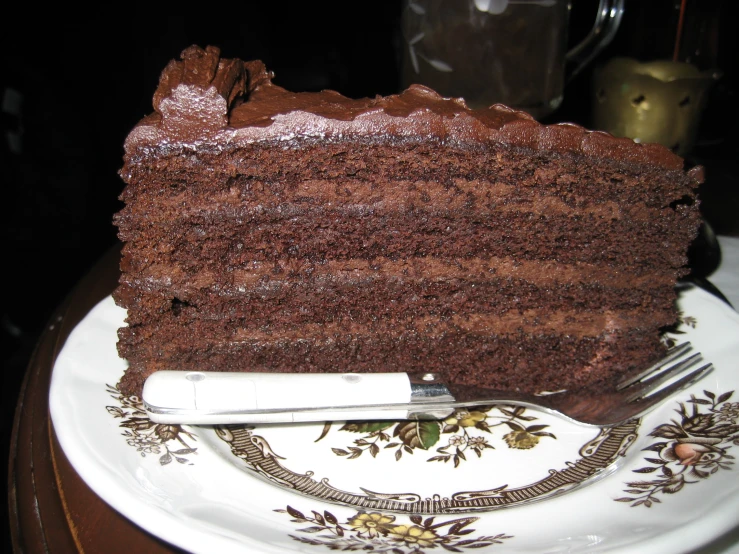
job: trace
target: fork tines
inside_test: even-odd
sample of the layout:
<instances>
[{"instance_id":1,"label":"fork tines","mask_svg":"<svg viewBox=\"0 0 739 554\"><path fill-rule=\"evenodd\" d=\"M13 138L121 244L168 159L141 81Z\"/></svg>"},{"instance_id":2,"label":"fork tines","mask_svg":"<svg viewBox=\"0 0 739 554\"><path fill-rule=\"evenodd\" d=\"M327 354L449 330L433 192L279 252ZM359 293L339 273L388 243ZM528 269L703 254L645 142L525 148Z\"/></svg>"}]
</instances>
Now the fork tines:
<instances>
[{"instance_id":1,"label":"fork tines","mask_svg":"<svg viewBox=\"0 0 739 554\"><path fill-rule=\"evenodd\" d=\"M694 348L689 341L670 348L664 358L638 374L621 381L617 386L617 390L627 393L633 389L633 393L626 398L627 402L631 402L647 396L664 384L698 363L703 359L700 352L694 353L688 357L680 359ZM660 397L665 397L673 394L685 388L700 379L713 368L712 363L707 363L683 376L658 392Z\"/></svg>"}]
</instances>

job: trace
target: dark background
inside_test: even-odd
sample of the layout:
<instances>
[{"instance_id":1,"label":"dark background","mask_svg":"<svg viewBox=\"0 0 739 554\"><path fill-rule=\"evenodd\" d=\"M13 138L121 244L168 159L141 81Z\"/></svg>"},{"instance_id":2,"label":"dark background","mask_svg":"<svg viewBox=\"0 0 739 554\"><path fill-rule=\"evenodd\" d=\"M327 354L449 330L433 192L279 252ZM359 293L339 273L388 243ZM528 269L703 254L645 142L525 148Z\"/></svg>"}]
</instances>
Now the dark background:
<instances>
[{"instance_id":1,"label":"dark background","mask_svg":"<svg viewBox=\"0 0 739 554\"><path fill-rule=\"evenodd\" d=\"M0 171L2 202L3 295L0 305L0 356L3 366L2 421L2 458L6 460L17 396L29 356L53 309L116 239L111 220L123 185L117 174L121 164L125 136L140 118L152 111L151 99L164 65L191 44L221 46L223 56L263 60L276 75L275 83L294 90L333 89L353 98L398 92L400 0L380 2L305 2L241 3L231 6L204 6L204 15L157 15L128 5L77 14L68 11L53 13L36 6L2 14L0 61ZM739 98L734 82L737 70L737 2L706 0L688 2L686 29L694 33L704 30L703 58L709 55L725 75L712 92L696 146L687 161L705 165L708 179L701 191L704 217L716 233L739 235L739 183L736 176L739 154L736 131ZM590 81L594 65L618 54L647 60L672 57L679 2L627 0L624 19L613 43L589 67L568 84L563 105L546 122L572 121L589 127ZM582 37L590 27L596 2L573 0L571 43ZM3 503L2 518L7 522L7 503Z\"/></svg>"}]
</instances>

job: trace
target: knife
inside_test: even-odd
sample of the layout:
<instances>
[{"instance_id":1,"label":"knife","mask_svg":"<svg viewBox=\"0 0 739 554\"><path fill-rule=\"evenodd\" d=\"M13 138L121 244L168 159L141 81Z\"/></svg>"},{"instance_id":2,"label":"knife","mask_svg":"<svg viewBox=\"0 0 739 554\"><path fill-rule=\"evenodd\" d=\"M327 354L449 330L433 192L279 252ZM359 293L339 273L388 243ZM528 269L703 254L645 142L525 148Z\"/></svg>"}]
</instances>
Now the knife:
<instances>
[{"instance_id":1,"label":"knife","mask_svg":"<svg viewBox=\"0 0 739 554\"><path fill-rule=\"evenodd\" d=\"M462 393L452 394L450 386L434 373L385 373L301 374L289 373L170 371L163 370L151 374L145 382L142 395L144 407L151 421L157 423L206 425L229 424L309 422L366 419L398 420L411 419L442 419L450 415L458 407L485 403L496 397L477 390L476 399Z\"/></svg>"}]
</instances>

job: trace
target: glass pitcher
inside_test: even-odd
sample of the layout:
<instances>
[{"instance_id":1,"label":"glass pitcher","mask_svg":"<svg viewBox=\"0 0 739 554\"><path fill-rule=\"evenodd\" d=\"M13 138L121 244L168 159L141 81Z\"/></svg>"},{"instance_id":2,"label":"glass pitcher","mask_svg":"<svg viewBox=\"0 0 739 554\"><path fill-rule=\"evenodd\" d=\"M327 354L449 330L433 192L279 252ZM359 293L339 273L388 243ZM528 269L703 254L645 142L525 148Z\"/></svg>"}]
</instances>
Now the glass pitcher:
<instances>
[{"instance_id":1,"label":"glass pitcher","mask_svg":"<svg viewBox=\"0 0 739 554\"><path fill-rule=\"evenodd\" d=\"M401 83L403 89L414 83L426 85L444 96L463 97L470 107L478 108L500 103L526 111L538 119L550 114L562 103L564 85L601 51L612 39L620 23L624 9L624 0L601 0L594 24L588 36L567 52L570 3L566 0L408 0L402 14L403 51Z\"/></svg>"}]
</instances>

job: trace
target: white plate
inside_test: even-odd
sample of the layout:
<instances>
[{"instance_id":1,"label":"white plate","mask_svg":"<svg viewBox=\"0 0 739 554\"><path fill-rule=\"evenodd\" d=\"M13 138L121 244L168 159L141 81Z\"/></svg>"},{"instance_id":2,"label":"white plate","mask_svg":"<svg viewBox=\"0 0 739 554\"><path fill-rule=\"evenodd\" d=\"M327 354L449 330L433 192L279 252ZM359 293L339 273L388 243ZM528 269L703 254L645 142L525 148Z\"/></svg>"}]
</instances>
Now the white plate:
<instances>
[{"instance_id":1,"label":"white plate","mask_svg":"<svg viewBox=\"0 0 739 554\"><path fill-rule=\"evenodd\" d=\"M374 552L478 551L553 552L685 552L705 544L737 525L739 518L739 480L733 456L739 451L739 390L739 361L739 315L716 297L696 287L681 294L682 325L668 337L691 341L717 368L693 388L668 401L639 422L604 434L534 412L483 411L423 429L394 423L384 430L360 423L352 426L315 424L229 428L157 426L148 421L136 398L124 398L114 387L126 367L115 351L116 329L123 324L124 313L109 297L97 305L71 333L54 366L50 394L50 412L60 444L77 472L99 496L129 519L166 541L192 552L318 552L333 549L359 551L372 545Z\"/></svg>"}]
</instances>

